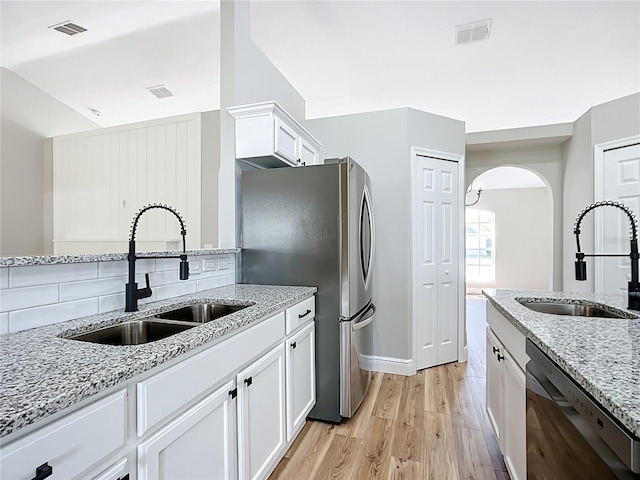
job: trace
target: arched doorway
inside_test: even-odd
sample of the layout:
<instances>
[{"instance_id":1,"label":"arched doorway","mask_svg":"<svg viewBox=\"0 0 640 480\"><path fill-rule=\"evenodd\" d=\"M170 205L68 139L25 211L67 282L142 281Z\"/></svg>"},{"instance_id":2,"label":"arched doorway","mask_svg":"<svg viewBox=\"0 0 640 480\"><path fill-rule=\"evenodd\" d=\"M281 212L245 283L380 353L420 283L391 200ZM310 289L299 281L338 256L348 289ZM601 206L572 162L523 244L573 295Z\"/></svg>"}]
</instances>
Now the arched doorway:
<instances>
[{"instance_id":1,"label":"arched doorway","mask_svg":"<svg viewBox=\"0 0 640 480\"><path fill-rule=\"evenodd\" d=\"M553 283L553 211L552 192L547 182L538 174L526 168L511 166L501 166L486 171L474 178L469 185L466 203L466 279L468 294L477 294L486 288L501 288L535 290L551 290Z\"/></svg>"}]
</instances>

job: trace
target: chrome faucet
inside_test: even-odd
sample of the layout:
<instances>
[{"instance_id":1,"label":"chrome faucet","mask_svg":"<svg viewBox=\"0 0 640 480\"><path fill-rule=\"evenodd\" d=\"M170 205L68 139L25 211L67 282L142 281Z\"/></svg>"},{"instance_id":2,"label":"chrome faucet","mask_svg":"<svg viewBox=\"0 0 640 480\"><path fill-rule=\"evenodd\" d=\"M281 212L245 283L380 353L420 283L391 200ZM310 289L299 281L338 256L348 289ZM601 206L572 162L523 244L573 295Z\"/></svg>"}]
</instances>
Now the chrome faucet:
<instances>
[{"instance_id":1,"label":"chrome faucet","mask_svg":"<svg viewBox=\"0 0 640 480\"><path fill-rule=\"evenodd\" d=\"M132 312L138 310L138 299L150 297L153 294L149 284L149 275L145 273L146 287L138 289L135 279L135 261L139 258L180 258L180 271L179 276L180 280L187 280L189 277L189 266L187 261L186 248L186 231L184 221L178 212L170 206L159 204L150 204L138 211L133 220L130 233L128 260L128 282L125 289L126 300L125 301L125 312ZM178 256L151 256L137 257L135 251L135 236L138 222L142 214L152 209L165 209L174 214L180 223L183 247L183 253Z\"/></svg>"},{"instance_id":2,"label":"chrome faucet","mask_svg":"<svg viewBox=\"0 0 640 480\"><path fill-rule=\"evenodd\" d=\"M575 267L575 274L576 280L583 281L587 279L586 266L585 257L618 257L629 256L631 260L631 280L628 284L628 309L635 310L640 310L639 257L637 231L638 229L636 217L628 206L618 202L610 201L600 201L592 204L584 208L578 216L574 225L574 233L576 236L577 249ZM610 206L618 208L626 213L631 223L630 254L586 254L581 252L580 241L580 225L585 215L593 209L605 206Z\"/></svg>"}]
</instances>

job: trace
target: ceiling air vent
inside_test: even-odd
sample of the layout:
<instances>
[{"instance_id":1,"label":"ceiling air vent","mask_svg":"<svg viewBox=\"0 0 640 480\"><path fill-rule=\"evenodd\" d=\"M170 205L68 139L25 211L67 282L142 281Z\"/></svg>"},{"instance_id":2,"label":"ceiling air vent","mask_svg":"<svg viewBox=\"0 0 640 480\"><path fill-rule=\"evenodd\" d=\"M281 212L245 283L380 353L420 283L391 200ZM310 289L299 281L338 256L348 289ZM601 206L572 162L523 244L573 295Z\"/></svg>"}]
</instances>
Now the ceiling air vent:
<instances>
[{"instance_id":1,"label":"ceiling air vent","mask_svg":"<svg viewBox=\"0 0 640 480\"><path fill-rule=\"evenodd\" d=\"M455 26L455 32L454 45L456 46L486 39L489 37L490 30L492 19L488 19L468 24Z\"/></svg>"},{"instance_id":2,"label":"ceiling air vent","mask_svg":"<svg viewBox=\"0 0 640 480\"><path fill-rule=\"evenodd\" d=\"M76 24L68 21L48 27L65 34L70 36L87 31L87 29Z\"/></svg>"},{"instance_id":3,"label":"ceiling air vent","mask_svg":"<svg viewBox=\"0 0 640 480\"><path fill-rule=\"evenodd\" d=\"M159 99L165 98L174 96L173 95L173 93L167 89L164 85L157 85L159 86L147 87L148 92L149 91Z\"/></svg>"}]
</instances>

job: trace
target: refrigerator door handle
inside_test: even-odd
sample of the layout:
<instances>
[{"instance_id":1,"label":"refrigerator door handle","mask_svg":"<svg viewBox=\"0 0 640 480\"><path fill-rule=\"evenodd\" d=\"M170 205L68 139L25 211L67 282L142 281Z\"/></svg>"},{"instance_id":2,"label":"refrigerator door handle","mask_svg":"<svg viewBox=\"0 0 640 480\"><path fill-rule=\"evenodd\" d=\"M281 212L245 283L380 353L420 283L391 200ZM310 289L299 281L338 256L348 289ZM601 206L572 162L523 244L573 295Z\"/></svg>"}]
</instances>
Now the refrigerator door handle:
<instances>
[{"instance_id":1,"label":"refrigerator door handle","mask_svg":"<svg viewBox=\"0 0 640 480\"><path fill-rule=\"evenodd\" d=\"M374 223L371 199L367 185L365 184L363 189L363 193L361 203L360 223L359 227L360 247L360 255L362 264L364 287L368 289L371 279L375 248L375 223ZM369 254L367 259L364 258L363 225L365 210L365 208L369 225Z\"/></svg>"},{"instance_id":2,"label":"refrigerator door handle","mask_svg":"<svg viewBox=\"0 0 640 480\"><path fill-rule=\"evenodd\" d=\"M357 322L352 325L352 331L356 331L365 327L371 323L373 322L375 315L376 307L372 304L364 313L371 311L371 313L368 317L364 318Z\"/></svg>"}]
</instances>

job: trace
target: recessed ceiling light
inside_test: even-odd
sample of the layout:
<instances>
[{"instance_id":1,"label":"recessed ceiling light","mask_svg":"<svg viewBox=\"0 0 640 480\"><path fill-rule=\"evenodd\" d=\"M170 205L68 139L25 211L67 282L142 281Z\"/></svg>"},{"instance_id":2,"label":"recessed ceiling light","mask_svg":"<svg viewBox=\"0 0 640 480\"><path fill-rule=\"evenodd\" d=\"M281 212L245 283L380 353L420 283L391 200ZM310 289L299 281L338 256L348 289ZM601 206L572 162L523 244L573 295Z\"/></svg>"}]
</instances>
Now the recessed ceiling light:
<instances>
[{"instance_id":1,"label":"recessed ceiling light","mask_svg":"<svg viewBox=\"0 0 640 480\"><path fill-rule=\"evenodd\" d=\"M174 96L173 95L173 93L167 89L164 85L156 85L158 86L149 87L145 88L149 91L155 96L159 99L165 98Z\"/></svg>"},{"instance_id":2,"label":"recessed ceiling light","mask_svg":"<svg viewBox=\"0 0 640 480\"><path fill-rule=\"evenodd\" d=\"M87 31L87 29L69 21L66 21L59 24L53 25L48 27L65 34L70 36Z\"/></svg>"},{"instance_id":3,"label":"recessed ceiling light","mask_svg":"<svg viewBox=\"0 0 640 480\"><path fill-rule=\"evenodd\" d=\"M455 26L454 46L465 44L481 40L487 39L489 36L492 20L491 19L487 19L476 22L462 25Z\"/></svg>"}]
</instances>

